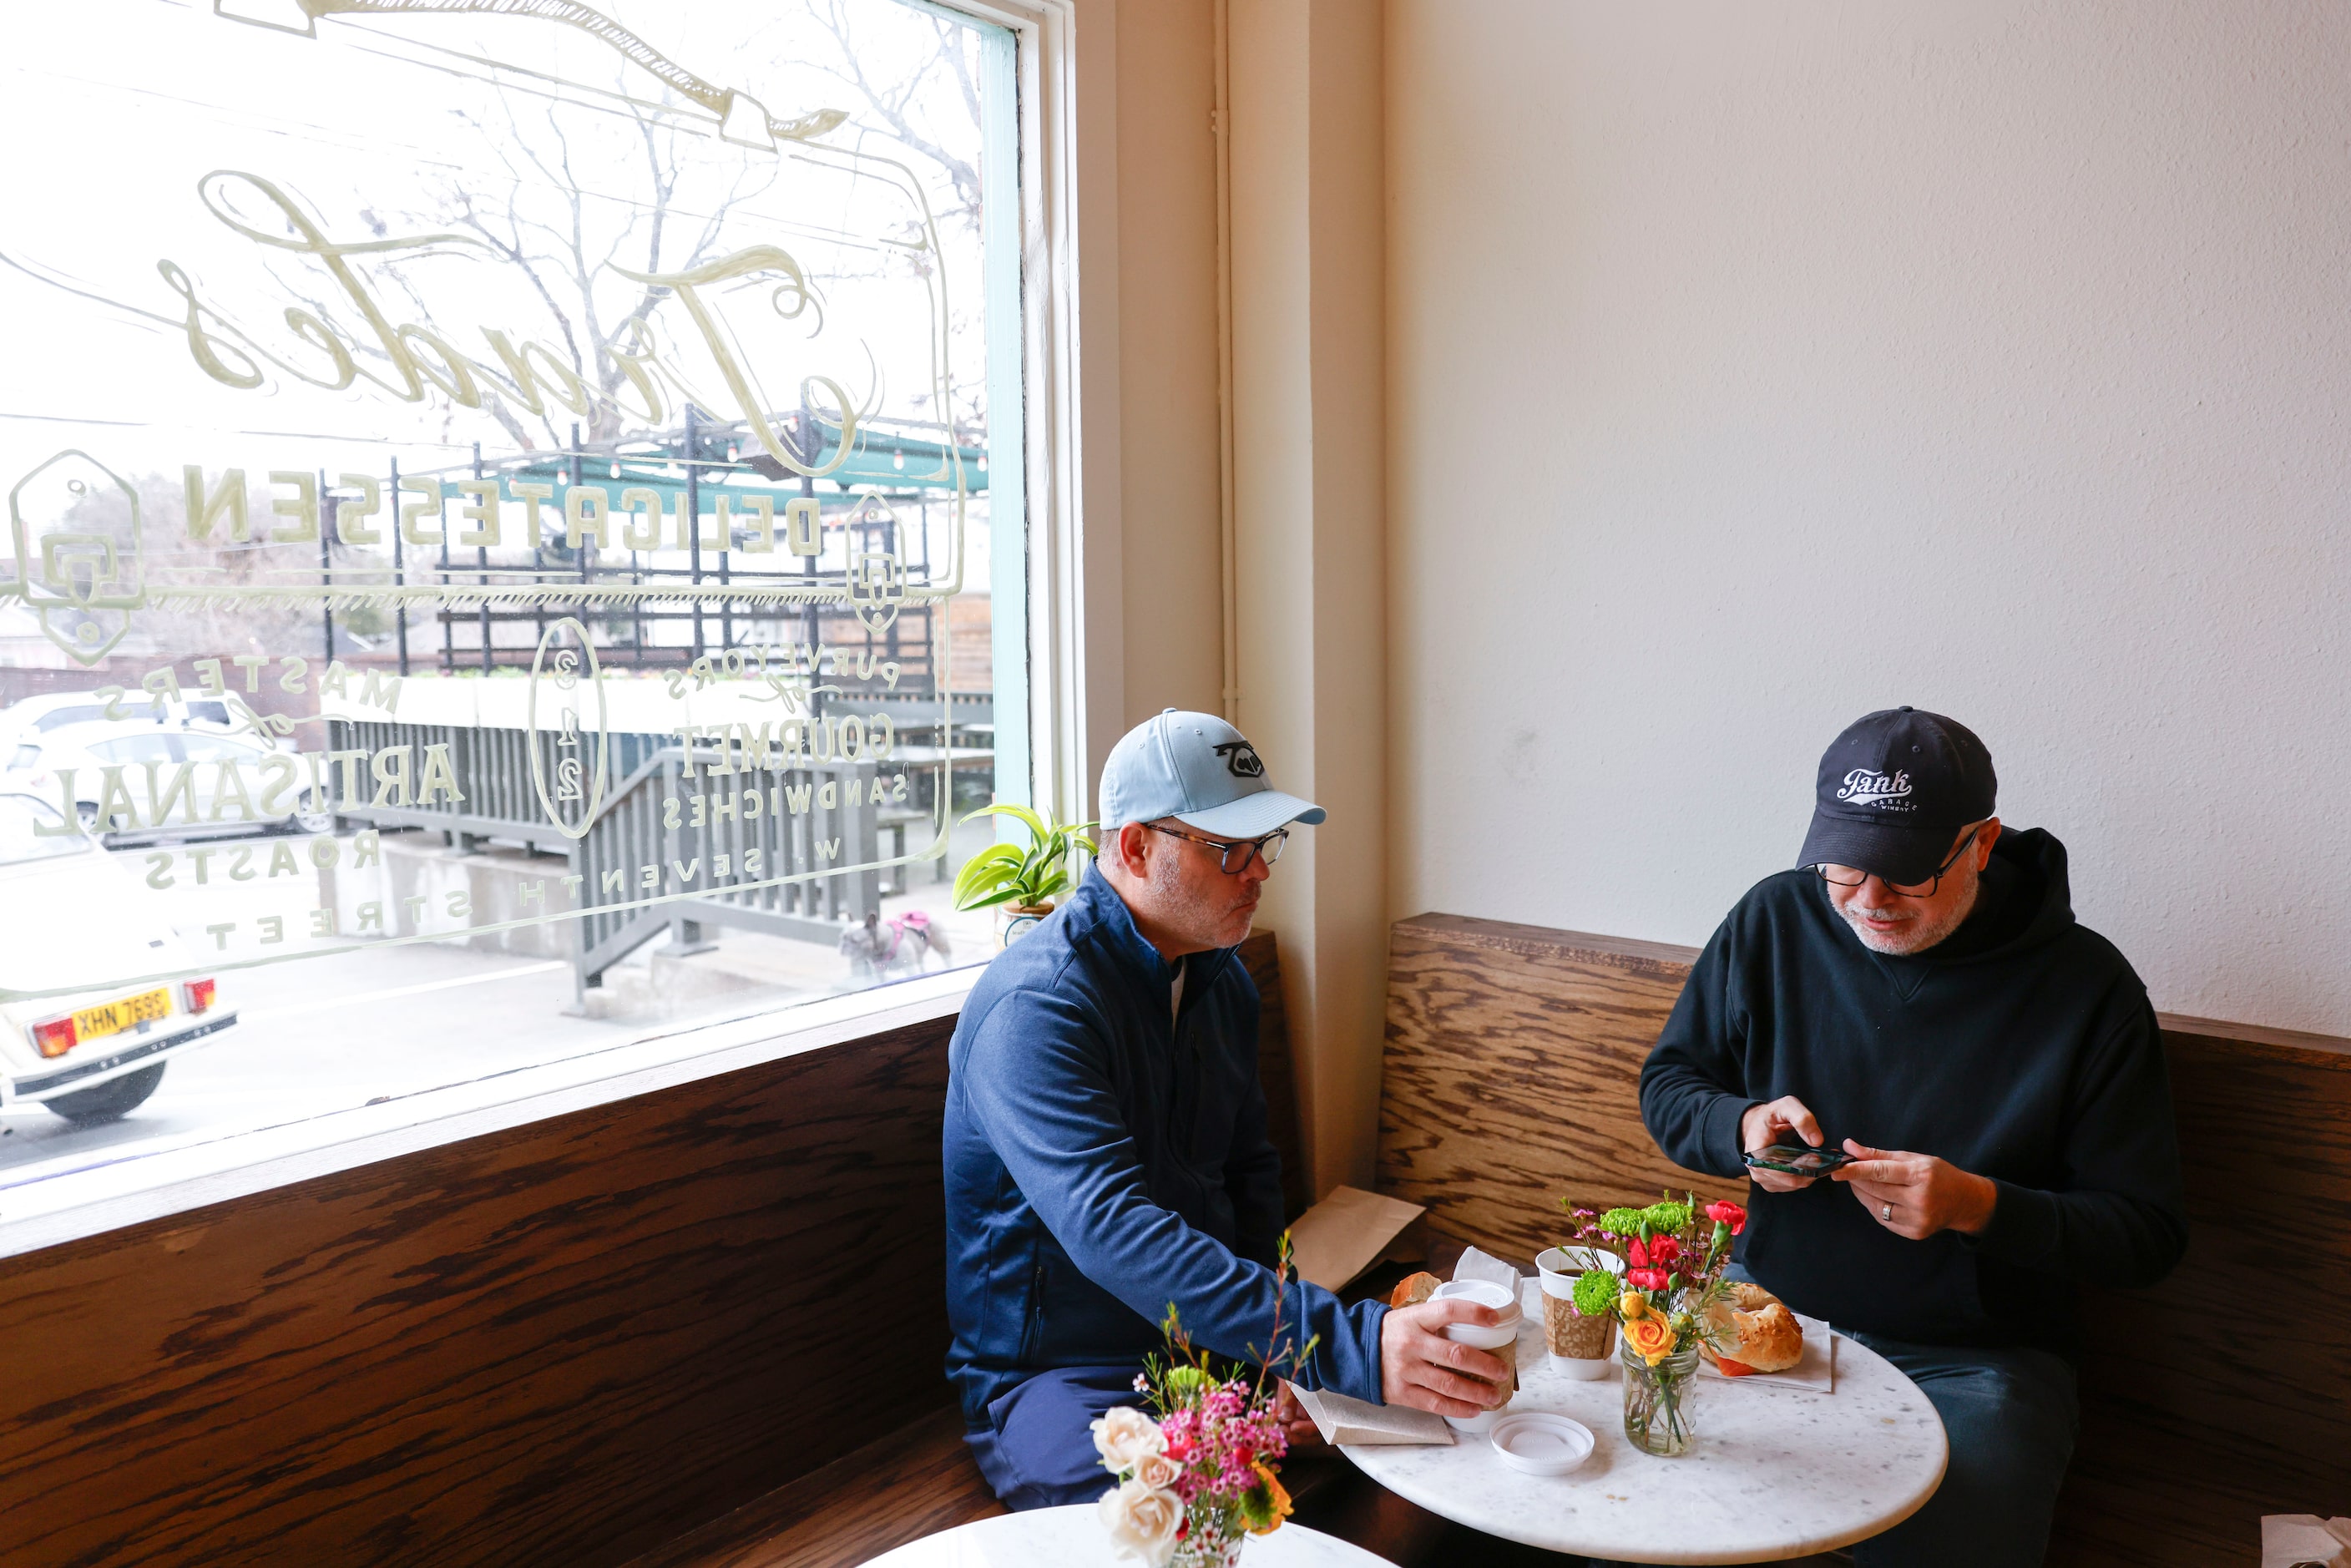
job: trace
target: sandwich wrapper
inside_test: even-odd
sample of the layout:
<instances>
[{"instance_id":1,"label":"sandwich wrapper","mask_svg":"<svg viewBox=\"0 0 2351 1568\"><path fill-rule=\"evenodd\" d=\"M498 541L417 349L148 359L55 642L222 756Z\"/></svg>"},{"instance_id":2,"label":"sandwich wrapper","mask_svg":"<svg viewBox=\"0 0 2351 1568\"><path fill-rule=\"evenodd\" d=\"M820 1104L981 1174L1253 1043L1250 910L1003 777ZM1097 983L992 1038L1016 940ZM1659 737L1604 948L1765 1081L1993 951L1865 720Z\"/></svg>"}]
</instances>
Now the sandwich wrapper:
<instances>
[{"instance_id":1,"label":"sandwich wrapper","mask_svg":"<svg viewBox=\"0 0 2351 1568\"><path fill-rule=\"evenodd\" d=\"M1405 1228L1425 1212L1424 1207L1342 1185L1298 1218L1290 1228L1294 1266L1300 1278L1335 1292L1344 1288L1382 1255Z\"/></svg>"},{"instance_id":2,"label":"sandwich wrapper","mask_svg":"<svg viewBox=\"0 0 2351 1568\"><path fill-rule=\"evenodd\" d=\"M1439 1415L1406 1406L1371 1404L1332 1392L1308 1390L1292 1384L1289 1387L1327 1443L1368 1446L1416 1445L1452 1445L1458 1441L1454 1431ZM1465 1249L1454 1270L1454 1280L1481 1280L1507 1286L1515 1295L1523 1293L1523 1278L1513 1266L1471 1247Z\"/></svg>"}]
</instances>

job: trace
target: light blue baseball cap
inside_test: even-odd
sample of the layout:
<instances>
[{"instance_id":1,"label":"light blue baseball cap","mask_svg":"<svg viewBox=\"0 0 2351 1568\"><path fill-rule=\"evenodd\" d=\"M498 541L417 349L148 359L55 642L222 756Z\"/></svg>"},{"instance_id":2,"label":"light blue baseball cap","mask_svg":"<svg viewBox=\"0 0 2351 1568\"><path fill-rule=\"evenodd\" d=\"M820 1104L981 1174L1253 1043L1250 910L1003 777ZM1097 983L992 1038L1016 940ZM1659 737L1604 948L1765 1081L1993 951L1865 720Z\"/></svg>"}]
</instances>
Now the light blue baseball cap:
<instances>
[{"instance_id":1,"label":"light blue baseball cap","mask_svg":"<svg viewBox=\"0 0 2351 1568\"><path fill-rule=\"evenodd\" d=\"M1169 708L1123 736L1105 762L1099 791L1101 820L1106 829L1172 817L1203 831L1235 840L1259 837L1292 822L1317 824L1325 820L1324 809L1270 787L1258 752L1235 727L1214 716Z\"/></svg>"}]
</instances>

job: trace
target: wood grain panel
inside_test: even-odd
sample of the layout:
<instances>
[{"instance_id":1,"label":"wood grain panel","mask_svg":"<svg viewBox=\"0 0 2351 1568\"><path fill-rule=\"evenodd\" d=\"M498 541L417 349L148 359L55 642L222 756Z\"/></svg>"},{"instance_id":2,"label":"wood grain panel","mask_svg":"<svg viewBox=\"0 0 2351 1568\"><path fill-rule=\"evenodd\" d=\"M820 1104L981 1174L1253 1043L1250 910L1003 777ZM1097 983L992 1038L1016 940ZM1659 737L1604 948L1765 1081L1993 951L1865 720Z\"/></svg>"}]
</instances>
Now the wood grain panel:
<instances>
[{"instance_id":1,"label":"wood grain panel","mask_svg":"<svg viewBox=\"0 0 2351 1568\"><path fill-rule=\"evenodd\" d=\"M0 1295L0 1560L11 1564L280 1563L519 1568L615 1563L946 1402L939 1143L949 1019L824 1050L30 1255L9 1263Z\"/></svg>"},{"instance_id":2,"label":"wood grain panel","mask_svg":"<svg viewBox=\"0 0 2351 1568\"><path fill-rule=\"evenodd\" d=\"M886 1551L961 1524L1009 1511L991 1493L968 1454L960 1411L950 1407L919 1419L631 1563L626 1568L852 1568Z\"/></svg>"},{"instance_id":3,"label":"wood grain panel","mask_svg":"<svg viewBox=\"0 0 2351 1568\"><path fill-rule=\"evenodd\" d=\"M2142 1563L2252 1564L2262 1513L2351 1514L2351 1041L2168 1016L2163 1018L2192 1231L2186 1260L2169 1279L2148 1291L2088 1291L2085 1306L2103 1333L2083 1366L2084 1434L2064 1496L2052 1562L2075 1568L2134 1568Z\"/></svg>"},{"instance_id":4,"label":"wood grain panel","mask_svg":"<svg viewBox=\"0 0 2351 1568\"><path fill-rule=\"evenodd\" d=\"M1724 1197L1745 1187L1685 1170L1666 1160L1642 1126L1637 1105L1637 1072L1679 990L1695 950L1432 914L1398 923L1392 933L1378 1170L1382 1190L1428 1207L1430 1228L1525 1262L1564 1232L1560 1197L1612 1205L1653 1202L1664 1187Z\"/></svg>"},{"instance_id":5,"label":"wood grain panel","mask_svg":"<svg viewBox=\"0 0 2351 1568\"><path fill-rule=\"evenodd\" d=\"M1268 1104L1270 1137L1280 1156L1286 1217L1295 1219L1311 1202L1311 1184L1304 1159L1302 1130L1296 1084L1298 1076L1286 1017L1274 933L1258 930L1246 938L1238 952L1259 992L1261 1005L1258 1070Z\"/></svg>"},{"instance_id":6,"label":"wood grain panel","mask_svg":"<svg viewBox=\"0 0 2351 1568\"><path fill-rule=\"evenodd\" d=\"M2085 1291L2095 1338L2082 1367L2083 1431L2061 1506L2049 1562L2059 1568L2199 1568L2254 1563L2262 1512L2351 1513L2351 1040L2168 1015L2162 1018L2192 1225L2188 1259L2168 1281L2147 1291ZM1522 1258L1554 1234L1551 1203L1561 1192L1634 1202L1682 1177L1658 1155L1638 1120L1636 1071L1664 1023L1696 950L1429 915L1398 924L1393 940L1380 1169L1384 1189L1429 1205L1437 1229Z\"/></svg>"}]
</instances>

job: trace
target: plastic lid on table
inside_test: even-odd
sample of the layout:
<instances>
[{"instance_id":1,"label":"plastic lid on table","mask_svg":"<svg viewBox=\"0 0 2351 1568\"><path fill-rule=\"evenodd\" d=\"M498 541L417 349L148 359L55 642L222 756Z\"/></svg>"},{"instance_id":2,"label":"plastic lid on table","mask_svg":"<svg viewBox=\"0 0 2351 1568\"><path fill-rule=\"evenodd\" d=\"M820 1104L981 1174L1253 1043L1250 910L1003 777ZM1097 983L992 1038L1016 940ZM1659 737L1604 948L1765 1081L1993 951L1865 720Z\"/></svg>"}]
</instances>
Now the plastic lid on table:
<instances>
[{"instance_id":1,"label":"plastic lid on table","mask_svg":"<svg viewBox=\"0 0 2351 1568\"><path fill-rule=\"evenodd\" d=\"M1581 1466L1593 1451L1596 1440L1591 1429L1566 1416L1541 1412L1508 1414L1494 1424L1489 1441L1505 1464L1528 1474L1552 1476L1565 1475Z\"/></svg>"}]
</instances>

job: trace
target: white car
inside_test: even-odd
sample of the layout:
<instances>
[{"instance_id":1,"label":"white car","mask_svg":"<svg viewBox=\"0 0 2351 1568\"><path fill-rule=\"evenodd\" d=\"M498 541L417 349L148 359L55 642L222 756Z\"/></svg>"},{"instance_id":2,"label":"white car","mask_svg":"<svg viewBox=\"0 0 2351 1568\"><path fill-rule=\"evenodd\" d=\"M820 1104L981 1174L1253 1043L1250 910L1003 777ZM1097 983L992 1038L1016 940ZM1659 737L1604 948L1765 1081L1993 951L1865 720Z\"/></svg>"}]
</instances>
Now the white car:
<instances>
[{"instance_id":1,"label":"white car","mask_svg":"<svg viewBox=\"0 0 2351 1568\"><path fill-rule=\"evenodd\" d=\"M151 894L88 835L67 825L54 803L24 794L0 793L0 1092L10 1103L31 1102L78 1124L120 1119L152 1094L172 1057L235 1026L235 1012L224 1005L214 977L152 979L141 977L198 974L197 962ZM28 990L57 993L15 1000Z\"/></svg>"},{"instance_id":2,"label":"white car","mask_svg":"<svg viewBox=\"0 0 2351 1568\"><path fill-rule=\"evenodd\" d=\"M60 801L63 772L73 769L77 810L84 826L97 829L107 768L120 767L130 802L142 813L155 809L149 791L161 787L166 821L126 825L118 819L103 833L109 843L253 835L276 831L329 833L335 822L329 787L285 783L301 779L305 769L296 751L256 736L233 733L192 710L224 706L197 703L159 717L137 716L107 721L99 704L59 707L25 726L0 764L0 786ZM253 814L275 784L293 810L267 820ZM180 764L192 764L185 798L171 797L171 782Z\"/></svg>"}]
</instances>

